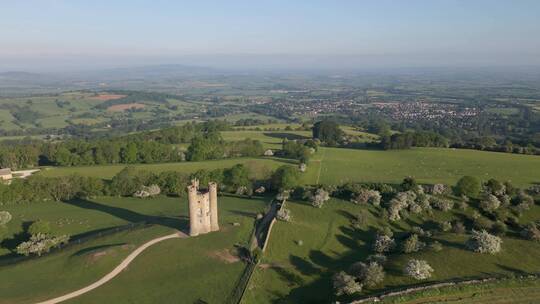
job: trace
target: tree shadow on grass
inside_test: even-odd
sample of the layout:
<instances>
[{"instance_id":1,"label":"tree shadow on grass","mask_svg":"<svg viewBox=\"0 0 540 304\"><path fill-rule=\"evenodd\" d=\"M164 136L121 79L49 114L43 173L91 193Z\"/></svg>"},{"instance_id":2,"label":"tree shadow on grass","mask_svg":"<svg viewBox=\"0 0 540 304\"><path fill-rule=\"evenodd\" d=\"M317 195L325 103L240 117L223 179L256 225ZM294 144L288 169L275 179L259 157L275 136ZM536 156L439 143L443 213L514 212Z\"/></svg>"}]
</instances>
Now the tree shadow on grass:
<instances>
[{"instance_id":1,"label":"tree shadow on grass","mask_svg":"<svg viewBox=\"0 0 540 304\"><path fill-rule=\"evenodd\" d=\"M533 274L520 269L497 263L495 265L502 270L515 274L524 276Z\"/></svg>"},{"instance_id":2,"label":"tree shadow on grass","mask_svg":"<svg viewBox=\"0 0 540 304\"><path fill-rule=\"evenodd\" d=\"M311 262L294 255L290 255L289 259L291 264L300 272L304 275L309 276L318 274L322 271L320 269L314 266Z\"/></svg>"},{"instance_id":3,"label":"tree shadow on grass","mask_svg":"<svg viewBox=\"0 0 540 304\"><path fill-rule=\"evenodd\" d=\"M464 250L468 250L465 244L465 243L452 242L450 241L439 238L438 238L434 240L436 240L442 244L443 246L452 248Z\"/></svg>"},{"instance_id":4,"label":"tree shadow on grass","mask_svg":"<svg viewBox=\"0 0 540 304\"><path fill-rule=\"evenodd\" d=\"M84 248L72 254L71 256L81 256L86 254L92 252L96 251L113 247L125 245L127 243L114 243L112 244L107 244L95 246Z\"/></svg>"},{"instance_id":5,"label":"tree shadow on grass","mask_svg":"<svg viewBox=\"0 0 540 304\"><path fill-rule=\"evenodd\" d=\"M283 280L287 282L288 286L292 287L293 286L302 286L304 283L304 279L299 275L294 273L294 272L282 267L272 267L271 270L276 272Z\"/></svg>"},{"instance_id":6,"label":"tree shadow on grass","mask_svg":"<svg viewBox=\"0 0 540 304\"><path fill-rule=\"evenodd\" d=\"M263 135L274 138L285 139L291 140L308 139L312 139L309 137L297 134L280 132L264 132Z\"/></svg>"},{"instance_id":7,"label":"tree shadow on grass","mask_svg":"<svg viewBox=\"0 0 540 304\"><path fill-rule=\"evenodd\" d=\"M249 212L238 210L230 210L229 212L233 214L239 215L242 216L251 218L255 218L257 216L257 212Z\"/></svg>"},{"instance_id":8,"label":"tree shadow on grass","mask_svg":"<svg viewBox=\"0 0 540 304\"><path fill-rule=\"evenodd\" d=\"M145 222L149 224L160 225L185 232L188 231L189 223L189 219L184 216L173 217L148 215L142 214L131 210L118 207L114 207L83 199L76 199L65 202L68 204L81 208L99 211L116 217L129 222L134 223Z\"/></svg>"}]
</instances>

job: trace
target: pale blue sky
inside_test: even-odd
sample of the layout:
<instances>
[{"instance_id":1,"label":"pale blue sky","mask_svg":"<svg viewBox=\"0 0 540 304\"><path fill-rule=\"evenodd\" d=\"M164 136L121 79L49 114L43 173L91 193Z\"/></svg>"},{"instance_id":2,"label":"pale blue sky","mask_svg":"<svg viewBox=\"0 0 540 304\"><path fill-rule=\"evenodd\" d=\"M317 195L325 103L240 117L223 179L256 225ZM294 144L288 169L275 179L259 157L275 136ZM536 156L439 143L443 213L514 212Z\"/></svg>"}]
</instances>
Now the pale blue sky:
<instances>
[{"instance_id":1,"label":"pale blue sky","mask_svg":"<svg viewBox=\"0 0 540 304\"><path fill-rule=\"evenodd\" d=\"M314 57L325 56L335 58L345 55L361 58L375 58L382 64L392 64L431 65L437 61L450 65L476 61L484 65L505 63L522 65L540 63L540 1L534 0L451 0L339 1L295 0L283 1L236 1L232 0L212 1L144 1L58 0L24 1L0 0L0 66L31 60L39 62L65 57L74 62L88 63L87 58L106 58L112 62L137 62L141 57L153 62L177 61L192 56L264 55L276 58L283 55Z\"/></svg>"}]
</instances>

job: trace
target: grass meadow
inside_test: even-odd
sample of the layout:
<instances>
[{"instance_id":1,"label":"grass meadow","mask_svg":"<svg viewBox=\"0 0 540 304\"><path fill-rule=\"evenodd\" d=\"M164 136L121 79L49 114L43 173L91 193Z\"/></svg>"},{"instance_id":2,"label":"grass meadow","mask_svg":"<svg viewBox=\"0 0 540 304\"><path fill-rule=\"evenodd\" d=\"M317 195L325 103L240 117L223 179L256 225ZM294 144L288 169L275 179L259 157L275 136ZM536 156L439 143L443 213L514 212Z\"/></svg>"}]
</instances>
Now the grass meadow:
<instances>
[{"instance_id":1,"label":"grass meadow","mask_svg":"<svg viewBox=\"0 0 540 304\"><path fill-rule=\"evenodd\" d=\"M331 279L332 275L342 270L347 270L352 263L365 260L371 251L376 229L388 225L373 206L353 204L349 202L331 198L322 209L314 208L304 202L287 202L286 207L291 210L292 222L276 222L270 238L270 242L261 265L254 274L242 303L328 303L328 299L334 299ZM393 253L389 255L389 261L385 265L386 277L383 283L373 288L364 289L362 294L366 295L419 283L402 275L402 269L408 260L414 258L426 260L435 269L432 278L421 283L441 281L452 279L484 277L490 275L502 275L537 272L540 268L540 261L536 258L540 252L540 244L518 238L511 232L509 237L503 237L503 251L495 255L481 254L467 250L464 245L468 237L464 235L446 232L438 232L429 241L438 240L443 246L443 250L438 252L426 250L410 254ZM435 211L433 216L428 220L419 216L412 216L408 219L389 224L396 238L400 238L415 225L433 229L436 221L461 218L473 210L466 212L454 209L450 212ZM369 215L367 223L363 229L353 229L350 224L352 216L362 211ZM540 219L540 207L536 206L527 213L536 219ZM340 298L345 301L352 298Z\"/></svg>"},{"instance_id":2,"label":"grass meadow","mask_svg":"<svg viewBox=\"0 0 540 304\"><path fill-rule=\"evenodd\" d=\"M186 230L188 226L186 199L163 197L153 199L115 198L106 197L88 201L78 201L71 203L52 203L34 204L32 208L23 206L9 206L14 219L9 228L10 232L20 232L20 222L41 219L50 221L55 232L75 235L94 232L99 229L143 220L156 224L148 228L142 228L95 239L42 257L0 267L0 287L0 303L31 303L64 294L92 283L111 270L126 256L138 246L153 238L171 233L175 230ZM243 262L226 260L227 253L234 254L236 244L244 244L249 241L256 213L265 211L267 200L262 198L248 199L220 196L219 201L221 231L193 238L168 240L153 246L136 258L129 268L107 284L67 303L165 303L173 299L184 299L188 304L201 300L211 303L219 303L230 294L245 266ZM239 227L231 224L240 223Z\"/></svg>"},{"instance_id":3,"label":"grass meadow","mask_svg":"<svg viewBox=\"0 0 540 304\"><path fill-rule=\"evenodd\" d=\"M534 183L540 182L540 157L531 155L523 155L460 149L432 148L415 148L407 150L393 150L389 151L345 149L339 148L322 148L310 162L307 174L309 180L323 184L340 184L348 181L398 183L405 177L412 176L422 183L441 183L453 185L461 177L465 175L477 176L481 181L495 178L504 181L510 181L515 185L524 187Z\"/></svg>"},{"instance_id":4,"label":"grass meadow","mask_svg":"<svg viewBox=\"0 0 540 304\"><path fill-rule=\"evenodd\" d=\"M258 174L265 174L274 169L285 164L295 163L293 161L284 159L261 157L259 158L236 158L196 162L163 163L155 164L137 164L132 166L138 169L145 170L153 172L176 171L187 173L192 173L202 169L210 170L220 168L228 168L238 164L243 164L251 168ZM128 165L123 164L116 165L89 166L73 167L45 167L39 174L50 177L64 176L74 174L78 174L84 176L101 177L99 178L109 179Z\"/></svg>"}]
</instances>

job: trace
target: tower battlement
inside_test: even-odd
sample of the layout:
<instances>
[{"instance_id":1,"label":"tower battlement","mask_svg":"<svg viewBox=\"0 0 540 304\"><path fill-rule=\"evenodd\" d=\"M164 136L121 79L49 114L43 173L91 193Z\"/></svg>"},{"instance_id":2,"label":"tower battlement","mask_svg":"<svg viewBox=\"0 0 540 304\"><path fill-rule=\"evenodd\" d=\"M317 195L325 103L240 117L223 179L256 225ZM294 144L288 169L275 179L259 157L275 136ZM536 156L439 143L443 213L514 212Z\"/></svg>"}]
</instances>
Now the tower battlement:
<instances>
[{"instance_id":1,"label":"tower battlement","mask_svg":"<svg viewBox=\"0 0 540 304\"><path fill-rule=\"evenodd\" d=\"M208 190L204 191L199 191L199 181L195 179L191 180L192 184L187 187L188 193L189 212L190 218L190 236L194 236L219 230L217 200L217 184L213 182L208 183Z\"/></svg>"}]
</instances>

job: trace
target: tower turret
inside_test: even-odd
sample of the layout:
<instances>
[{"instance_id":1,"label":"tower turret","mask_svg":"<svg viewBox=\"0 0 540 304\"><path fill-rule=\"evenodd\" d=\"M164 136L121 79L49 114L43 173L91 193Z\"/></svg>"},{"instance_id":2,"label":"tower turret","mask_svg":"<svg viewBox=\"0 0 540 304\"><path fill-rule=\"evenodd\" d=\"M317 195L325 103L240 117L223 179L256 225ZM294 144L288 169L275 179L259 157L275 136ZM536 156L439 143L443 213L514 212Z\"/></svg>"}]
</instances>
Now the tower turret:
<instances>
[{"instance_id":1,"label":"tower turret","mask_svg":"<svg viewBox=\"0 0 540 304\"><path fill-rule=\"evenodd\" d=\"M217 196L217 184L214 182L210 182L208 186L209 188L209 193L210 213L210 217L211 231L218 231L219 229L218 215Z\"/></svg>"},{"instance_id":2,"label":"tower turret","mask_svg":"<svg viewBox=\"0 0 540 304\"><path fill-rule=\"evenodd\" d=\"M197 236L199 233L199 223L200 219L199 215L200 209L198 202L198 186L193 183L187 187L188 194L189 214L190 229L189 234L191 236Z\"/></svg>"}]
</instances>

